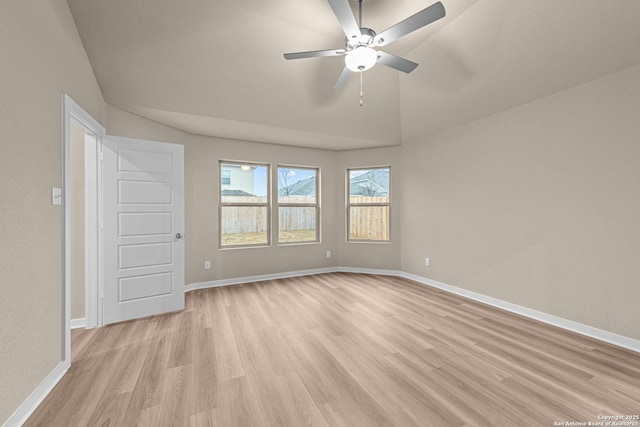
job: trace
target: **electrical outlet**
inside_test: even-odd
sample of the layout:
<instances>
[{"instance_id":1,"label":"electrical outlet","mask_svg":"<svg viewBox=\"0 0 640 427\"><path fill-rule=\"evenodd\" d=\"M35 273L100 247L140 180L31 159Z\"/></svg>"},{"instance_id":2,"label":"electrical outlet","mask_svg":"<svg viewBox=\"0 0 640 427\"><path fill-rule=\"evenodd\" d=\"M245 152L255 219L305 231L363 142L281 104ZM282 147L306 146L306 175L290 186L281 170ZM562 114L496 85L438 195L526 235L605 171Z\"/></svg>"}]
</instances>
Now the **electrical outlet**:
<instances>
[{"instance_id":1,"label":"electrical outlet","mask_svg":"<svg viewBox=\"0 0 640 427\"><path fill-rule=\"evenodd\" d=\"M204 269L207 270L211 269L211 261L209 260L205 260L204 263Z\"/></svg>"},{"instance_id":2,"label":"electrical outlet","mask_svg":"<svg viewBox=\"0 0 640 427\"><path fill-rule=\"evenodd\" d=\"M331 251L326 251L326 258L331 258Z\"/></svg>"},{"instance_id":3,"label":"electrical outlet","mask_svg":"<svg viewBox=\"0 0 640 427\"><path fill-rule=\"evenodd\" d=\"M429 267L430 265L430 258L426 257L424 262L425 264L425 266Z\"/></svg>"}]
</instances>

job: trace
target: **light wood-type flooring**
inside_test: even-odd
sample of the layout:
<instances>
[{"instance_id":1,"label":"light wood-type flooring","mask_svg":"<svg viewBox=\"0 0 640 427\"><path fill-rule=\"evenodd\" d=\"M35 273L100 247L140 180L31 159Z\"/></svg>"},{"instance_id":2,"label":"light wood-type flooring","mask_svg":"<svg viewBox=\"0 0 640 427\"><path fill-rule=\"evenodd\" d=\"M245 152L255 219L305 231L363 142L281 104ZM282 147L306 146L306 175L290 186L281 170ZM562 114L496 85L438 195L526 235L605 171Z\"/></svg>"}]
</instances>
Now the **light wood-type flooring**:
<instances>
[{"instance_id":1,"label":"light wood-type flooring","mask_svg":"<svg viewBox=\"0 0 640 427\"><path fill-rule=\"evenodd\" d=\"M187 308L182 312L122 323L92 330L73 330L71 369L31 417L25 426L350 426L555 426L554 422L596 422L599 416L640 414L640 354L577 335L397 277L338 273L277 280L195 291L186 295Z\"/></svg>"}]
</instances>

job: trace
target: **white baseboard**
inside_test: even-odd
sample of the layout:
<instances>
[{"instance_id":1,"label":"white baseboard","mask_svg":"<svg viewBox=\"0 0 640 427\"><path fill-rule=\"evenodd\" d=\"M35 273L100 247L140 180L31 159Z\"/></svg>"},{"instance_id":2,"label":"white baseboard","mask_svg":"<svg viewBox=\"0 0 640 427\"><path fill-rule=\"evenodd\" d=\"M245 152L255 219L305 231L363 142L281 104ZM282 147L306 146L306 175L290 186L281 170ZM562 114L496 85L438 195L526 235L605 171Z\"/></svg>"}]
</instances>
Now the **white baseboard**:
<instances>
[{"instance_id":1,"label":"white baseboard","mask_svg":"<svg viewBox=\"0 0 640 427\"><path fill-rule=\"evenodd\" d=\"M228 279L224 279L190 284L186 286L185 292L201 289L211 288L215 287L226 286L270 280L295 277L318 274L337 272L339 270L335 267L329 267L327 268L322 268L288 272L270 274Z\"/></svg>"},{"instance_id":2,"label":"white baseboard","mask_svg":"<svg viewBox=\"0 0 640 427\"><path fill-rule=\"evenodd\" d=\"M322 268L280 273L276 273L264 275L250 276L238 278L216 280L212 281L193 283L185 286L185 292L201 289L233 285L279 279L285 278L298 277L317 274L340 272L397 276L401 276L402 272L395 270L374 269L346 267L329 267Z\"/></svg>"},{"instance_id":3,"label":"white baseboard","mask_svg":"<svg viewBox=\"0 0 640 427\"><path fill-rule=\"evenodd\" d=\"M67 371L70 366L69 361L65 362L60 362L54 369L20 406L4 423L2 427L19 427L26 421Z\"/></svg>"},{"instance_id":4,"label":"white baseboard","mask_svg":"<svg viewBox=\"0 0 640 427\"><path fill-rule=\"evenodd\" d=\"M403 272L400 276L408 279L455 294L483 303L548 324L583 335L621 347L638 352L640 352L640 340L637 340L576 322L535 310L478 293L419 276Z\"/></svg>"},{"instance_id":5,"label":"white baseboard","mask_svg":"<svg viewBox=\"0 0 640 427\"><path fill-rule=\"evenodd\" d=\"M341 272L353 273L368 274L380 275L393 276L401 276L403 272L396 270L375 269L365 268L342 267L337 267L336 271Z\"/></svg>"},{"instance_id":6,"label":"white baseboard","mask_svg":"<svg viewBox=\"0 0 640 427\"><path fill-rule=\"evenodd\" d=\"M76 319L71 319L70 324L70 328L72 329L85 328L85 318L78 318Z\"/></svg>"},{"instance_id":7,"label":"white baseboard","mask_svg":"<svg viewBox=\"0 0 640 427\"><path fill-rule=\"evenodd\" d=\"M562 318L515 304L433 280L420 276L396 270L375 269L338 266L334 267L252 276L233 279L225 279L207 282L195 283L186 286L186 292L193 290L270 280L326 273L341 272L395 276L402 277L483 303L555 326L631 350L640 352L640 341Z\"/></svg>"},{"instance_id":8,"label":"white baseboard","mask_svg":"<svg viewBox=\"0 0 640 427\"><path fill-rule=\"evenodd\" d=\"M193 290L286 278L326 273L341 272L396 276L408 279L483 303L570 331L640 353L640 341L545 313L515 304L416 275L394 270L374 269L347 267L330 267L297 271L219 280L191 284L186 286L186 293ZM23 424L58 382L70 367L69 362L61 362L31 394L1 427L17 427ZM71 328L85 327L85 319L71 319Z\"/></svg>"}]
</instances>

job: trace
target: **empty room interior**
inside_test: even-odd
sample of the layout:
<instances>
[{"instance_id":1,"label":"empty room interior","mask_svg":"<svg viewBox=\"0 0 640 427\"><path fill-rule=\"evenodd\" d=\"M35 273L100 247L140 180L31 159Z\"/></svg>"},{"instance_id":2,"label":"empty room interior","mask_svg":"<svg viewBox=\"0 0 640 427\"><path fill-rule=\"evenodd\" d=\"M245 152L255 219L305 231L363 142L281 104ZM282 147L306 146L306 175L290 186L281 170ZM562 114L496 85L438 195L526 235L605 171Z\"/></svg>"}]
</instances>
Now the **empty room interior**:
<instances>
[{"instance_id":1,"label":"empty room interior","mask_svg":"<svg viewBox=\"0 0 640 427\"><path fill-rule=\"evenodd\" d=\"M0 422L4 426L535 426L610 425L640 426L640 6L639 0L303 0L244 1L0 0L0 159L1 181Z\"/></svg>"}]
</instances>

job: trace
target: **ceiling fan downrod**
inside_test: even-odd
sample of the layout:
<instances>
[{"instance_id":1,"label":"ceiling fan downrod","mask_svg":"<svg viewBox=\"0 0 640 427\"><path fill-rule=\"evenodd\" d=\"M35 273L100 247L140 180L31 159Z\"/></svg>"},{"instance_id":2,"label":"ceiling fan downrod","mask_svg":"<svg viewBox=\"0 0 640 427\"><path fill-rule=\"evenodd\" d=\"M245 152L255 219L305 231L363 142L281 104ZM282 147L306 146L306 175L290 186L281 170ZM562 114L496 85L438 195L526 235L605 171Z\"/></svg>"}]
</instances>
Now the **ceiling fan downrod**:
<instances>
[{"instance_id":1,"label":"ceiling fan downrod","mask_svg":"<svg viewBox=\"0 0 640 427\"><path fill-rule=\"evenodd\" d=\"M360 73L360 95L359 106L362 107L364 106L363 99L363 71L361 68ZM362 6L363 0L356 0L358 4L359 12L359 26L362 30L363 27L362 20Z\"/></svg>"}]
</instances>

